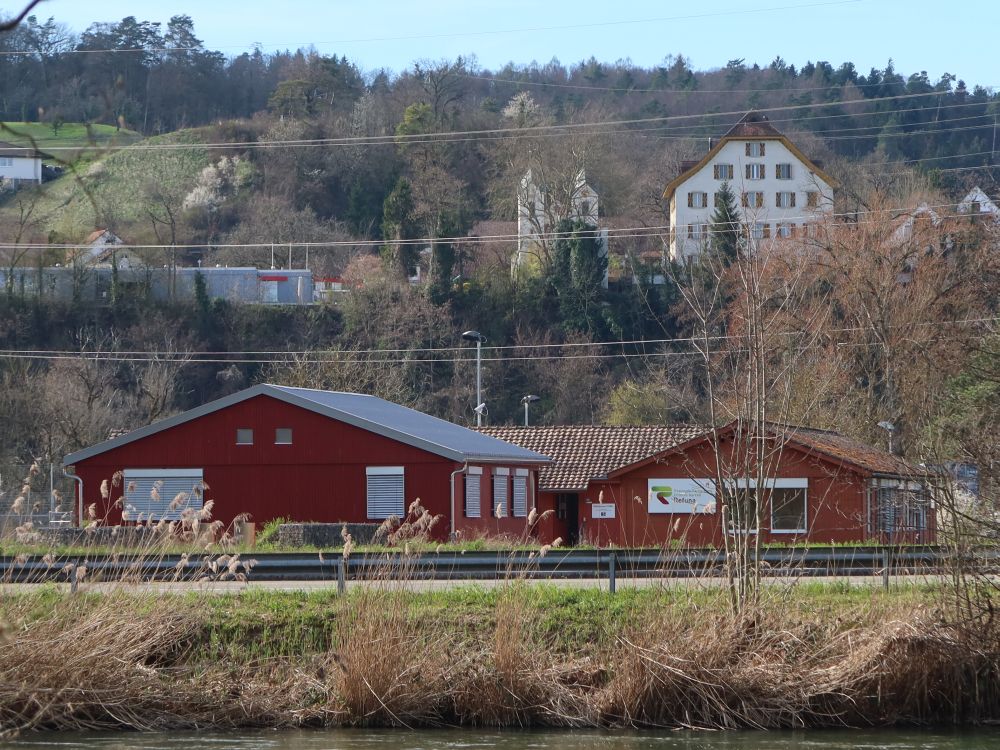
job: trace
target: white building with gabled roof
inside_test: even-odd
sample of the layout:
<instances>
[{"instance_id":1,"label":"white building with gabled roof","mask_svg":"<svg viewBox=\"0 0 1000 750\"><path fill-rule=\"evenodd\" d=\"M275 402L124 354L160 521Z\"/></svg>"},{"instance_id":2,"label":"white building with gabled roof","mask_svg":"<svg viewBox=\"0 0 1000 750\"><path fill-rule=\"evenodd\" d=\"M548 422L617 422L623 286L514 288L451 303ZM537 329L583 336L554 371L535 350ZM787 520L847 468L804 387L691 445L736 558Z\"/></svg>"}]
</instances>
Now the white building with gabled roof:
<instances>
[{"instance_id":1,"label":"white building with gabled roof","mask_svg":"<svg viewBox=\"0 0 1000 750\"><path fill-rule=\"evenodd\" d=\"M679 175L667 185L663 197L669 204L670 226L670 257L674 260L688 260L700 254L708 245L712 218L721 186L728 182L733 193L747 236L758 240L799 235L811 223L817 222L833 213L834 191L838 183L798 149L788 138L773 127L764 113L750 112L713 145L703 158L695 162L685 162Z\"/></svg>"},{"instance_id":2,"label":"white building with gabled roof","mask_svg":"<svg viewBox=\"0 0 1000 750\"><path fill-rule=\"evenodd\" d=\"M1000 208L995 201L990 198L979 186L975 186L962 200L957 207L957 212L962 215L990 217L995 221L1000 222Z\"/></svg>"},{"instance_id":3,"label":"white building with gabled roof","mask_svg":"<svg viewBox=\"0 0 1000 750\"><path fill-rule=\"evenodd\" d=\"M25 184L41 184L43 179L42 172L42 155L33 148L15 145L5 141L0 141L0 181L15 187Z\"/></svg>"}]
</instances>

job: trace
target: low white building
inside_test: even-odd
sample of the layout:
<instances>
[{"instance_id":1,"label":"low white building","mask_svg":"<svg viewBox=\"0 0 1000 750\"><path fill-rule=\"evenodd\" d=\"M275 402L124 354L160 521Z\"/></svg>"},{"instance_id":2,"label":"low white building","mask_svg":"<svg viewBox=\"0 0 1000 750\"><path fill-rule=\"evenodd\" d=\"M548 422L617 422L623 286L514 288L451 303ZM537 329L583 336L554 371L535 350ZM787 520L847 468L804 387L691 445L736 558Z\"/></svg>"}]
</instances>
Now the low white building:
<instances>
[{"instance_id":1,"label":"low white building","mask_svg":"<svg viewBox=\"0 0 1000 750\"><path fill-rule=\"evenodd\" d=\"M32 148L19 146L0 140L0 181L11 184L15 187L26 184L42 184L42 159L40 154Z\"/></svg>"},{"instance_id":2,"label":"low white building","mask_svg":"<svg viewBox=\"0 0 1000 750\"><path fill-rule=\"evenodd\" d=\"M682 172L666 186L664 197L669 203L670 227L670 257L674 260L688 260L696 256L709 245L711 221L721 186L727 182L734 195L744 229L749 237L757 240L796 236L808 225L832 214L836 181L805 155L785 136L775 129L763 113L751 112L719 139L701 160L683 165Z\"/></svg>"}]
</instances>

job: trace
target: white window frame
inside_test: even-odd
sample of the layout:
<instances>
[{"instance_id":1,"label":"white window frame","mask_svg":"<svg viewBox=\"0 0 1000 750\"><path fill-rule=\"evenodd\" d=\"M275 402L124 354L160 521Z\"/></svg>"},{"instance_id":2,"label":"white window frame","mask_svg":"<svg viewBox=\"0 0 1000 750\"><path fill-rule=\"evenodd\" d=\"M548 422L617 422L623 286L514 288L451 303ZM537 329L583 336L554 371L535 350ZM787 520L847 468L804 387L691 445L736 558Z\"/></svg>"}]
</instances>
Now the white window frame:
<instances>
[{"instance_id":1,"label":"white window frame","mask_svg":"<svg viewBox=\"0 0 1000 750\"><path fill-rule=\"evenodd\" d=\"M294 433L293 428L287 427L275 428L275 432L274 445L293 445ZM286 430L288 434L287 440L282 440L280 434Z\"/></svg>"},{"instance_id":2,"label":"white window frame","mask_svg":"<svg viewBox=\"0 0 1000 750\"><path fill-rule=\"evenodd\" d=\"M255 437L253 428L244 428L236 428L236 446L253 446ZM241 433L249 433L249 440L243 440Z\"/></svg>"},{"instance_id":3,"label":"white window frame","mask_svg":"<svg viewBox=\"0 0 1000 750\"><path fill-rule=\"evenodd\" d=\"M780 163L775 165L775 178L778 180L792 180L792 163Z\"/></svg>"},{"instance_id":4,"label":"white window frame","mask_svg":"<svg viewBox=\"0 0 1000 750\"><path fill-rule=\"evenodd\" d=\"M482 514L482 477L483 471L481 467L468 467L467 471L464 477L464 507L465 517L470 518L481 518ZM469 490L470 486L475 487L475 504L470 503L470 494Z\"/></svg>"},{"instance_id":5,"label":"white window frame","mask_svg":"<svg viewBox=\"0 0 1000 750\"><path fill-rule=\"evenodd\" d=\"M775 237L784 238L791 238L794 232L795 226L793 223L786 222L782 222L775 225Z\"/></svg>"},{"instance_id":6,"label":"white window frame","mask_svg":"<svg viewBox=\"0 0 1000 750\"><path fill-rule=\"evenodd\" d=\"M0 156L0 167L14 167L14 161L13 157L4 157Z\"/></svg>"},{"instance_id":7,"label":"white window frame","mask_svg":"<svg viewBox=\"0 0 1000 750\"><path fill-rule=\"evenodd\" d=\"M764 191L745 191L742 195L741 200L742 206L745 208L764 208Z\"/></svg>"},{"instance_id":8,"label":"white window frame","mask_svg":"<svg viewBox=\"0 0 1000 750\"><path fill-rule=\"evenodd\" d=\"M401 466L367 466L366 471L366 510L368 519L383 520L393 515L403 518L405 511L405 468ZM385 477L387 476L397 476L401 479L399 497L397 506L388 511L376 509L373 515L372 481L372 477Z\"/></svg>"},{"instance_id":9,"label":"white window frame","mask_svg":"<svg viewBox=\"0 0 1000 750\"><path fill-rule=\"evenodd\" d=\"M745 171L746 179L754 181L761 181L766 179L766 164L762 163L750 163L745 165Z\"/></svg>"},{"instance_id":10,"label":"white window frame","mask_svg":"<svg viewBox=\"0 0 1000 750\"><path fill-rule=\"evenodd\" d=\"M770 512L770 529L773 534L803 534L808 533L809 517L809 492L807 479L800 480L774 480L774 483L768 487L773 491L769 498ZM795 529L781 529L775 528L774 521L774 508L773 489L786 489L801 490L803 494L803 527ZM801 484L791 484L789 483L800 483Z\"/></svg>"},{"instance_id":11,"label":"white window frame","mask_svg":"<svg viewBox=\"0 0 1000 750\"><path fill-rule=\"evenodd\" d=\"M766 146L764 141L753 141L746 143L745 155L752 158L763 158L766 153Z\"/></svg>"}]
</instances>

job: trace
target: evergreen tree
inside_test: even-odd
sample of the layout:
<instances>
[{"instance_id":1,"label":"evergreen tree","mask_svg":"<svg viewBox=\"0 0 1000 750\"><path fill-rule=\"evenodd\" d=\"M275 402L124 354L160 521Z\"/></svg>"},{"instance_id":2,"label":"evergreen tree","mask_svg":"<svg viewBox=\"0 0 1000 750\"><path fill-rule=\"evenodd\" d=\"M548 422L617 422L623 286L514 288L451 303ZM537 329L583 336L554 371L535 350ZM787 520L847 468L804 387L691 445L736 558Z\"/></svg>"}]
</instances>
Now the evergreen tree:
<instances>
[{"instance_id":1,"label":"evergreen tree","mask_svg":"<svg viewBox=\"0 0 1000 750\"><path fill-rule=\"evenodd\" d=\"M554 258L551 281L558 300L564 328L569 331L581 331L593 333L600 327L601 315L601 303L604 297L603 281L607 267L607 258L600 238L594 229L581 221L564 219L555 227L559 235L554 244Z\"/></svg>"},{"instance_id":2,"label":"evergreen tree","mask_svg":"<svg viewBox=\"0 0 1000 750\"><path fill-rule=\"evenodd\" d=\"M736 202L735 194L727 181L722 184L715 197L716 205L711 218L711 248L728 264L737 258L740 243L741 219Z\"/></svg>"},{"instance_id":3,"label":"evergreen tree","mask_svg":"<svg viewBox=\"0 0 1000 750\"><path fill-rule=\"evenodd\" d=\"M417 228L415 214L415 205L410 184L405 178L400 178L385 200L383 206L383 222L382 231L384 239L391 243L383 247L383 258L393 270L406 277L413 275L417 260L418 250L411 244L402 244L402 240L414 239Z\"/></svg>"}]
</instances>

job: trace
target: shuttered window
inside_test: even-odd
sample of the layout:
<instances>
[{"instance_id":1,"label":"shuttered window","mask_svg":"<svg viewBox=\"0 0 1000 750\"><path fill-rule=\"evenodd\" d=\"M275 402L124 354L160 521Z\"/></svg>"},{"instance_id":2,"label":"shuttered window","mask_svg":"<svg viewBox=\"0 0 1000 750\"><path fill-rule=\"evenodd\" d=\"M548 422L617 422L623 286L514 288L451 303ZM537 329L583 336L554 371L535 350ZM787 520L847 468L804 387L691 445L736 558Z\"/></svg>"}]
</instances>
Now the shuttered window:
<instances>
[{"instance_id":1,"label":"shuttered window","mask_svg":"<svg viewBox=\"0 0 1000 750\"><path fill-rule=\"evenodd\" d=\"M796 207L796 192L776 192L776 207L783 208L792 208Z\"/></svg>"},{"instance_id":2,"label":"shuttered window","mask_svg":"<svg viewBox=\"0 0 1000 750\"><path fill-rule=\"evenodd\" d=\"M701 191L693 191L688 193L688 207L695 208L705 208L708 204L708 193Z\"/></svg>"},{"instance_id":3,"label":"shuttered window","mask_svg":"<svg viewBox=\"0 0 1000 750\"><path fill-rule=\"evenodd\" d=\"M713 166L714 179L719 180L732 180L734 176L734 166L731 164L717 164Z\"/></svg>"},{"instance_id":4,"label":"shuttered window","mask_svg":"<svg viewBox=\"0 0 1000 750\"><path fill-rule=\"evenodd\" d=\"M513 516L518 517L527 517L527 477L523 476L515 476L513 479L513 487L512 502Z\"/></svg>"},{"instance_id":5,"label":"shuttered window","mask_svg":"<svg viewBox=\"0 0 1000 750\"><path fill-rule=\"evenodd\" d=\"M749 164L745 165L746 178L750 180L763 180L766 176L766 172L765 165L761 163L757 163L753 164Z\"/></svg>"},{"instance_id":6,"label":"shuttered window","mask_svg":"<svg viewBox=\"0 0 1000 750\"><path fill-rule=\"evenodd\" d=\"M509 470L503 469L498 469L493 477L493 508L495 517L500 518L508 517L509 487Z\"/></svg>"},{"instance_id":7,"label":"shuttered window","mask_svg":"<svg viewBox=\"0 0 1000 750\"><path fill-rule=\"evenodd\" d=\"M745 150L746 156L759 158L765 156L765 142L749 142L745 144L746 148Z\"/></svg>"},{"instance_id":8,"label":"shuttered window","mask_svg":"<svg viewBox=\"0 0 1000 750\"><path fill-rule=\"evenodd\" d=\"M465 474L465 516L471 518L481 518L481 474Z\"/></svg>"},{"instance_id":9,"label":"shuttered window","mask_svg":"<svg viewBox=\"0 0 1000 750\"><path fill-rule=\"evenodd\" d=\"M386 519L392 514L402 518L404 514L404 467L366 467L367 483L367 518L372 519Z\"/></svg>"},{"instance_id":10,"label":"shuttered window","mask_svg":"<svg viewBox=\"0 0 1000 750\"><path fill-rule=\"evenodd\" d=\"M789 163L775 164L775 173L776 179L785 180L791 179L791 175L792 165Z\"/></svg>"},{"instance_id":11,"label":"shuttered window","mask_svg":"<svg viewBox=\"0 0 1000 750\"><path fill-rule=\"evenodd\" d=\"M203 502L204 486L202 469L125 469L123 473L124 488L124 507L129 521L142 520L179 520L187 508L201 509Z\"/></svg>"}]
</instances>

